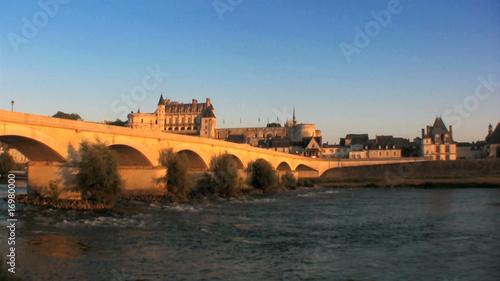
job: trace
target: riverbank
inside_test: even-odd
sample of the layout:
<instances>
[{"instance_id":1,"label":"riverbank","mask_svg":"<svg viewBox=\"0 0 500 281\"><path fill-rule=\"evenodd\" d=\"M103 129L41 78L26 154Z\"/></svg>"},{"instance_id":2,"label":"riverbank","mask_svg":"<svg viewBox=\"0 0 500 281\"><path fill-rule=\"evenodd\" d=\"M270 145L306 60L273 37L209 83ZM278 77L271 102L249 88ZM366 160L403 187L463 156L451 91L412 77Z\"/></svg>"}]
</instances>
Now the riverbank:
<instances>
[{"instance_id":1,"label":"riverbank","mask_svg":"<svg viewBox=\"0 0 500 281\"><path fill-rule=\"evenodd\" d=\"M500 177L463 177L459 178L455 177L429 178L408 178L401 182L391 185L384 177L374 177L372 178L353 178L331 179L326 179L322 178L318 179L310 179L314 186L333 187L369 187L392 188L410 187L417 188L500 188Z\"/></svg>"},{"instance_id":2,"label":"riverbank","mask_svg":"<svg viewBox=\"0 0 500 281\"><path fill-rule=\"evenodd\" d=\"M101 210L112 209L113 207L108 205L92 203L92 202L84 200L66 199L54 199L47 197L36 197L25 195L18 195L15 200L18 204L19 203L27 205L41 206L60 209L73 210Z\"/></svg>"}]
</instances>

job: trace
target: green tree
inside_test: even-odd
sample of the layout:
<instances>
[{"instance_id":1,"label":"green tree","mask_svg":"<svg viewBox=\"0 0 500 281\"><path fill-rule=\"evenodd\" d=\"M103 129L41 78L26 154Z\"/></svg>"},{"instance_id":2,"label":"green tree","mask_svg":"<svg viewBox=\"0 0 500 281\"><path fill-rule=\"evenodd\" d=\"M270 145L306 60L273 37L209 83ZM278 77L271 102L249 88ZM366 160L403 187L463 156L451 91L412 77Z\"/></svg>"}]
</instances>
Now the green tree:
<instances>
[{"instance_id":1,"label":"green tree","mask_svg":"<svg viewBox=\"0 0 500 281\"><path fill-rule=\"evenodd\" d=\"M224 153L215 158L213 165L213 182L215 186L215 193L224 196L234 196L238 194L241 189L241 180L238 173L237 164L233 156L227 153Z\"/></svg>"},{"instance_id":2,"label":"green tree","mask_svg":"<svg viewBox=\"0 0 500 281\"><path fill-rule=\"evenodd\" d=\"M289 189L295 189L297 186L298 181L297 180L294 175L290 172L287 172L287 173L281 176L281 184L285 187Z\"/></svg>"},{"instance_id":3,"label":"green tree","mask_svg":"<svg viewBox=\"0 0 500 281\"><path fill-rule=\"evenodd\" d=\"M101 203L109 205L114 204L120 193L122 188L122 181L118 172L118 162L115 154L103 143L99 141L93 144L85 141L80 144L80 148L79 152L81 160L77 165L78 174L76 175L77 187L81 194L82 198L97 203Z\"/></svg>"},{"instance_id":4,"label":"green tree","mask_svg":"<svg viewBox=\"0 0 500 281\"><path fill-rule=\"evenodd\" d=\"M67 113L60 111L57 112L57 113L52 116L52 117L64 119L74 120L83 121L83 120L79 114L73 113Z\"/></svg>"},{"instance_id":5,"label":"green tree","mask_svg":"<svg viewBox=\"0 0 500 281\"><path fill-rule=\"evenodd\" d=\"M4 152L0 154L0 175L2 178L1 182L5 182L7 181L7 177L6 177L9 171L13 170L15 167L15 163L11 155L6 151L4 151Z\"/></svg>"},{"instance_id":6,"label":"green tree","mask_svg":"<svg viewBox=\"0 0 500 281\"><path fill-rule=\"evenodd\" d=\"M121 127L125 126L126 122L127 121L122 121L121 119L117 119L114 121L109 121L105 124L109 125L118 126L123 126Z\"/></svg>"},{"instance_id":7,"label":"green tree","mask_svg":"<svg viewBox=\"0 0 500 281\"><path fill-rule=\"evenodd\" d=\"M276 172L272 166L269 162L263 159L258 159L258 160L249 164L248 169L251 174L251 184L254 188L263 190L264 192L268 192L275 188L278 182L278 178Z\"/></svg>"},{"instance_id":8,"label":"green tree","mask_svg":"<svg viewBox=\"0 0 500 281\"><path fill-rule=\"evenodd\" d=\"M160 154L160 162L162 165L167 167L166 181L168 190L173 194L183 199L185 198L190 191L192 185L188 173L188 156L184 153L174 153L172 149L161 150Z\"/></svg>"}]
</instances>

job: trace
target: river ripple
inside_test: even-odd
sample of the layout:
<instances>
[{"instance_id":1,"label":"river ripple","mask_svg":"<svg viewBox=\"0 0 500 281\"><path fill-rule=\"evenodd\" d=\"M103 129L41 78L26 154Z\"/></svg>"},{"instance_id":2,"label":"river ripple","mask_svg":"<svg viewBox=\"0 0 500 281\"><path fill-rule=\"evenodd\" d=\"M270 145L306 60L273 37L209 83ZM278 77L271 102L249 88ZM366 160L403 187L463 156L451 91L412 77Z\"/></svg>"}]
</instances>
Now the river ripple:
<instances>
[{"instance_id":1,"label":"river ripple","mask_svg":"<svg viewBox=\"0 0 500 281\"><path fill-rule=\"evenodd\" d=\"M113 211L63 211L31 206L22 208L18 213L17 246L17 276L29 280L274 280L500 280L500 189L396 189L333 189L319 188L241 199L223 199L192 204L138 204ZM0 206L0 227L6 225L6 205L3 201ZM7 248L5 235L0 235L0 247L5 254Z\"/></svg>"}]
</instances>

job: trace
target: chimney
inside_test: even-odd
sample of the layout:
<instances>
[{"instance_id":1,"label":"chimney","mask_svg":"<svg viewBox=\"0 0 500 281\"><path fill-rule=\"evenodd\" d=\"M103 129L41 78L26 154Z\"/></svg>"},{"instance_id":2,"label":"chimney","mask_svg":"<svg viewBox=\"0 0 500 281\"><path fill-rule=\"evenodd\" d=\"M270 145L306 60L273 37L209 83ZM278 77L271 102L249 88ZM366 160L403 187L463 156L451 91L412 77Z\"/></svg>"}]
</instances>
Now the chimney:
<instances>
[{"instance_id":1,"label":"chimney","mask_svg":"<svg viewBox=\"0 0 500 281\"><path fill-rule=\"evenodd\" d=\"M422 140L424 138L425 134L425 129L423 128L421 129L422 135Z\"/></svg>"},{"instance_id":2,"label":"chimney","mask_svg":"<svg viewBox=\"0 0 500 281\"><path fill-rule=\"evenodd\" d=\"M453 137L452 125L449 125L449 127L450 139L454 138Z\"/></svg>"},{"instance_id":3,"label":"chimney","mask_svg":"<svg viewBox=\"0 0 500 281\"><path fill-rule=\"evenodd\" d=\"M192 103L193 105L197 105L197 100L196 99L192 99Z\"/></svg>"},{"instance_id":4,"label":"chimney","mask_svg":"<svg viewBox=\"0 0 500 281\"><path fill-rule=\"evenodd\" d=\"M206 105L208 108L211 104L210 98L206 98Z\"/></svg>"},{"instance_id":5,"label":"chimney","mask_svg":"<svg viewBox=\"0 0 500 281\"><path fill-rule=\"evenodd\" d=\"M427 135L430 136L431 134L431 126L428 125L427 128Z\"/></svg>"}]
</instances>

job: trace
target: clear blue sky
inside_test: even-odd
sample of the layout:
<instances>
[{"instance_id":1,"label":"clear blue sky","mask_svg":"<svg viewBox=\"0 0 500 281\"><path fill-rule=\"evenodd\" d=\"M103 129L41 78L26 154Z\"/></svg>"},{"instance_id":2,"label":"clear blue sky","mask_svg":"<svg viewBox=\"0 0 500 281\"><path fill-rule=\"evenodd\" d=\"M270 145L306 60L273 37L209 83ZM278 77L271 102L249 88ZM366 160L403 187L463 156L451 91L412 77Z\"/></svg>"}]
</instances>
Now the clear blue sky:
<instances>
[{"instance_id":1,"label":"clear blue sky","mask_svg":"<svg viewBox=\"0 0 500 281\"><path fill-rule=\"evenodd\" d=\"M267 120L284 122L295 105L298 121L314 124L323 131L324 141L335 142L348 133L369 133L370 137L389 134L413 139L420 135L420 129L433 123L435 116L442 115L445 122L454 125L455 140L471 141L484 138L488 124L500 122L500 1L417 1L401 0L398 5L393 1L254 1L247 0L165 1L97 1L61 0L23 1L5 0L0 2L0 109L10 109L10 101L15 100L14 110L50 116L59 110L78 113L87 121L123 119L126 112L140 108L142 112L154 112L161 91L169 99L185 102L210 97L215 107L219 127L264 125ZM372 11L378 13L385 9L391 18L381 16L382 24L376 23ZM357 49L347 59L341 46L350 46ZM150 78L147 67L154 73L158 67L161 74L155 80ZM368 36L370 43L361 41L358 29ZM492 81L487 88L482 86L479 77Z\"/></svg>"}]
</instances>

